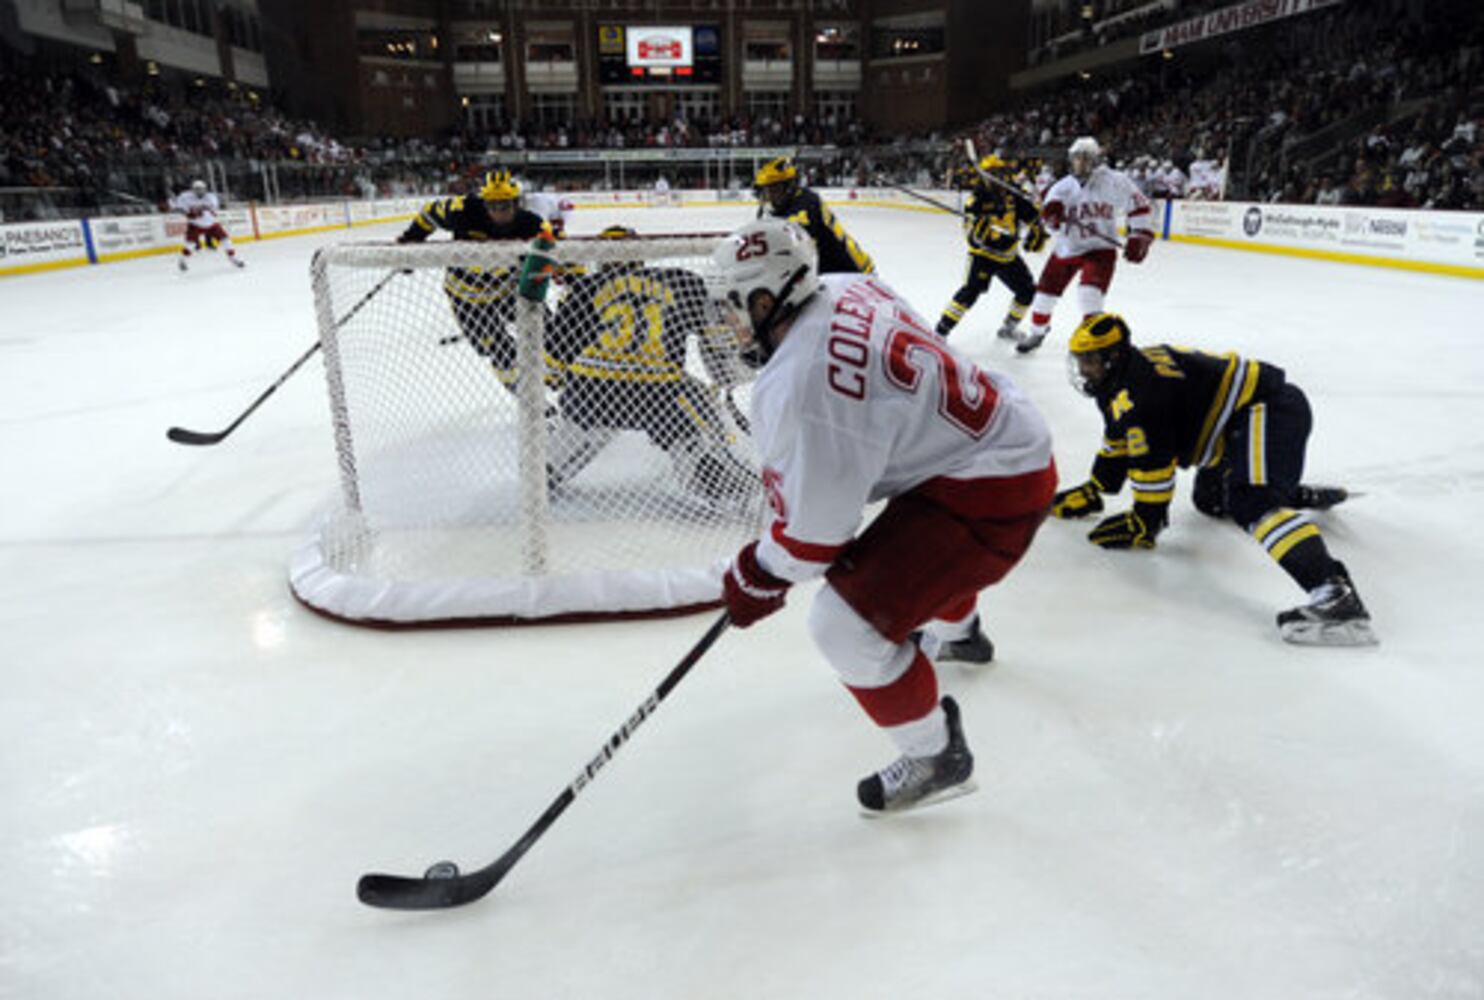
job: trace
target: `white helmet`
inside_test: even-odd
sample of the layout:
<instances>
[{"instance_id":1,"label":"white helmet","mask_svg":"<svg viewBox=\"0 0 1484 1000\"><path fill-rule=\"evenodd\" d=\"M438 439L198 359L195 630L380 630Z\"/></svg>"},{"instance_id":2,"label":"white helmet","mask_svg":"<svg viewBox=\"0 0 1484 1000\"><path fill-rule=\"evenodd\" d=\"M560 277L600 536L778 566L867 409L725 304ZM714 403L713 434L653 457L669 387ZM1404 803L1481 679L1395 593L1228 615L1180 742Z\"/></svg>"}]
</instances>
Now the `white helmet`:
<instances>
[{"instance_id":1,"label":"white helmet","mask_svg":"<svg viewBox=\"0 0 1484 1000\"><path fill-rule=\"evenodd\" d=\"M1079 136L1071 145L1068 150L1069 157L1080 154L1088 154L1095 157L1101 156L1102 151L1094 136Z\"/></svg>"},{"instance_id":2,"label":"white helmet","mask_svg":"<svg viewBox=\"0 0 1484 1000\"><path fill-rule=\"evenodd\" d=\"M191 190L198 195L206 193L207 186L204 180L197 179L192 181L191 186Z\"/></svg>"},{"instance_id":3,"label":"white helmet","mask_svg":"<svg viewBox=\"0 0 1484 1000\"><path fill-rule=\"evenodd\" d=\"M1068 150L1068 155L1071 166L1072 173L1080 179L1085 179L1101 159L1102 151L1096 139L1091 136L1081 136L1074 140Z\"/></svg>"},{"instance_id":4,"label":"white helmet","mask_svg":"<svg viewBox=\"0 0 1484 1000\"><path fill-rule=\"evenodd\" d=\"M802 226L784 219L762 218L742 226L727 237L712 254L716 272L710 291L726 322L737 332L745 357L755 363L765 362L776 346L768 336L778 323L792 316L819 288L817 246ZM755 295L765 291L775 299L772 307L763 318L754 321L751 308Z\"/></svg>"}]
</instances>

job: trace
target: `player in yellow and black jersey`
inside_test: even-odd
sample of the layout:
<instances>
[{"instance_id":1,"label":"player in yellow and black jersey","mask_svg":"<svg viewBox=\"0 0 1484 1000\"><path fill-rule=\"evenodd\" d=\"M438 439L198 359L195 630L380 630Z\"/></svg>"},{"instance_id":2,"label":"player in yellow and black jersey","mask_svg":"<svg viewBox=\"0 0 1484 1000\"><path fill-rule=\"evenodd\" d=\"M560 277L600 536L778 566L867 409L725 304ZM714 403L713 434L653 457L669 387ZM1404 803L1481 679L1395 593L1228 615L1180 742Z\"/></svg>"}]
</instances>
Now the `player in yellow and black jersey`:
<instances>
[{"instance_id":1,"label":"player in yellow and black jersey","mask_svg":"<svg viewBox=\"0 0 1484 1000\"><path fill-rule=\"evenodd\" d=\"M713 335L730 344L726 329L711 321L711 307L704 282L698 274L678 267L652 267L632 259L599 267L568 282L566 294L548 326L547 351L562 367L566 376L560 399L561 421L549 438L549 481L556 487L576 476L621 429L640 430L669 455L685 487L708 500L738 499L753 496L760 485L756 474L729 451L729 431L718 412L715 391L685 370L688 339L696 336L702 343L701 358L708 359L706 344ZM635 237L634 230L613 225L600 234L600 239L621 240Z\"/></svg>"},{"instance_id":2,"label":"player in yellow and black jersey","mask_svg":"<svg viewBox=\"0 0 1484 1000\"><path fill-rule=\"evenodd\" d=\"M1048 238L1034 203L1029 198L992 183L976 173L974 183L965 205L963 225L969 255L963 283L943 312L936 327L938 334L947 337L996 276L1012 291L1013 300L998 331L1000 338L1015 339L1017 326L1031 305L1035 292L1035 280L1019 252L1023 229L1025 250L1036 253L1043 248ZM990 174L1004 169L1005 163L996 156L990 154L979 163L979 171Z\"/></svg>"},{"instance_id":3,"label":"player in yellow and black jersey","mask_svg":"<svg viewBox=\"0 0 1484 1000\"><path fill-rule=\"evenodd\" d=\"M1347 498L1344 489L1300 485L1312 416L1306 396L1277 366L1229 353L1217 355L1164 345L1135 349L1126 322L1115 314L1099 313L1085 318L1070 340L1068 370L1076 387L1096 400L1104 422L1104 439L1088 482L1056 495L1052 513L1061 519L1082 517L1103 510L1101 495L1119 493L1126 477L1132 486L1133 508L1102 520L1088 536L1094 544L1111 549L1150 549L1167 522L1178 468L1198 468L1192 500L1201 512L1235 521L1309 594L1309 603L1277 615L1281 636L1292 643L1347 645L1374 643L1370 620L1344 565L1331 556L1317 526L1303 509L1325 509Z\"/></svg>"},{"instance_id":4,"label":"player in yellow and black jersey","mask_svg":"<svg viewBox=\"0 0 1484 1000\"><path fill-rule=\"evenodd\" d=\"M540 235L551 236L542 217L519 207L520 187L506 170L488 172L476 194L444 198L427 203L398 239L399 243L422 242L439 230L448 231L456 241L530 240ZM464 337L481 355L489 358L502 382L510 386L514 378L516 343L506 326L514 320L518 267L451 267L446 270L443 287Z\"/></svg>"},{"instance_id":5,"label":"player in yellow and black jersey","mask_svg":"<svg viewBox=\"0 0 1484 1000\"><path fill-rule=\"evenodd\" d=\"M844 229L840 221L813 191L800 185L797 168L788 157L778 157L763 165L756 174L754 184L760 200L758 218L769 216L791 220L805 228L817 245L819 256L819 273L874 273L875 267L871 258Z\"/></svg>"}]
</instances>

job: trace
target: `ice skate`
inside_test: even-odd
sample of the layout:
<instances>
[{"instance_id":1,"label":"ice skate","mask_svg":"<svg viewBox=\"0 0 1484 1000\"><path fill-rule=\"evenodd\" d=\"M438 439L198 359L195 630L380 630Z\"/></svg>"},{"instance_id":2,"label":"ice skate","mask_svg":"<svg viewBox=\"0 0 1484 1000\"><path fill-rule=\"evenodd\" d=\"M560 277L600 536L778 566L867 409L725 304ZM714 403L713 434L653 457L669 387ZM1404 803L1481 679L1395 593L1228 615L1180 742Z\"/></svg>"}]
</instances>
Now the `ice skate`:
<instances>
[{"instance_id":1,"label":"ice skate","mask_svg":"<svg viewBox=\"0 0 1484 1000\"><path fill-rule=\"evenodd\" d=\"M1031 353L1041 346L1047 335L1047 331L1038 332L1032 331L1021 336L1015 348L1018 353L1025 354Z\"/></svg>"},{"instance_id":2,"label":"ice skate","mask_svg":"<svg viewBox=\"0 0 1484 1000\"><path fill-rule=\"evenodd\" d=\"M935 662L956 662L980 665L992 662L994 655L993 643L982 630L979 616L975 614L969 635L955 640L943 640L926 631L914 632L912 636L925 655Z\"/></svg>"},{"instance_id":3,"label":"ice skate","mask_svg":"<svg viewBox=\"0 0 1484 1000\"><path fill-rule=\"evenodd\" d=\"M239 268L245 267L245 262L234 255L228 258L234 267Z\"/></svg>"},{"instance_id":4,"label":"ice skate","mask_svg":"<svg viewBox=\"0 0 1484 1000\"><path fill-rule=\"evenodd\" d=\"M1295 490L1292 499L1293 506L1302 509L1327 510L1349 499L1351 493L1342 487L1299 485Z\"/></svg>"},{"instance_id":5,"label":"ice skate","mask_svg":"<svg viewBox=\"0 0 1484 1000\"><path fill-rule=\"evenodd\" d=\"M1001 339L1012 340L1018 340L1018 322L1007 318L997 330L997 337Z\"/></svg>"},{"instance_id":6,"label":"ice skate","mask_svg":"<svg viewBox=\"0 0 1484 1000\"><path fill-rule=\"evenodd\" d=\"M1311 591L1309 603L1280 613L1277 617L1281 638L1291 643L1306 645L1355 646L1376 644L1377 640L1371 627L1370 617L1347 575L1342 572Z\"/></svg>"},{"instance_id":7,"label":"ice skate","mask_svg":"<svg viewBox=\"0 0 1484 1000\"><path fill-rule=\"evenodd\" d=\"M903 756L884 769L859 781L857 799L868 817L902 811L947 800L973 791L977 786L972 782L973 759L963 735L958 705L950 696L941 700L950 739L943 753L927 757Z\"/></svg>"}]
</instances>

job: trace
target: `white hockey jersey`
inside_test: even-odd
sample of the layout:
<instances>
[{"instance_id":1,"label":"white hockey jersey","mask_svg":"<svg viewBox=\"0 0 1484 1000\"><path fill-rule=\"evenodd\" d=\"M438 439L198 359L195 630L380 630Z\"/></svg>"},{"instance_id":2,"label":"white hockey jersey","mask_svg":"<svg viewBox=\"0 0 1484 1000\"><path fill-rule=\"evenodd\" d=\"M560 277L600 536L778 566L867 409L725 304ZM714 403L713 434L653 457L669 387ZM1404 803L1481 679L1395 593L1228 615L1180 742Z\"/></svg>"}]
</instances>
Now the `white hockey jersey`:
<instances>
[{"instance_id":1,"label":"white hockey jersey","mask_svg":"<svg viewBox=\"0 0 1484 1000\"><path fill-rule=\"evenodd\" d=\"M1153 235L1153 221L1150 201L1125 174L1105 165L1099 165L1093 169L1085 183L1070 175L1064 176L1053 185L1044 199L1043 215L1051 202L1060 202L1064 207L1064 221L1057 232L1052 254L1061 257L1073 257L1089 251L1114 249L1118 236L1119 215L1125 216L1129 230L1143 230Z\"/></svg>"},{"instance_id":2,"label":"white hockey jersey","mask_svg":"<svg viewBox=\"0 0 1484 1000\"><path fill-rule=\"evenodd\" d=\"M207 192L199 195L190 189L178 195L174 203L174 208L183 214L189 224L201 228L208 228L218 223L217 215L221 210L220 202L214 192Z\"/></svg>"},{"instance_id":3,"label":"white hockey jersey","mask_svg":"<svg viewBox=\"0 0 1484 1000\"><path fill-rule=\"evenodd\" d=\"M984 371L951 349L904 300L873 275L831 274L822 276L820 292L799 312L782 344L761 371L752 391L752 434L757 446L772 520L760 543L758 557L767 570L793 582L821 575L857 531L867 503L896 496L933 479L966 480L1020 475L1045 470L1052 460L1052 443L1048 426L1026 396L1004 375Z\"/></svg>"}]
</instances>

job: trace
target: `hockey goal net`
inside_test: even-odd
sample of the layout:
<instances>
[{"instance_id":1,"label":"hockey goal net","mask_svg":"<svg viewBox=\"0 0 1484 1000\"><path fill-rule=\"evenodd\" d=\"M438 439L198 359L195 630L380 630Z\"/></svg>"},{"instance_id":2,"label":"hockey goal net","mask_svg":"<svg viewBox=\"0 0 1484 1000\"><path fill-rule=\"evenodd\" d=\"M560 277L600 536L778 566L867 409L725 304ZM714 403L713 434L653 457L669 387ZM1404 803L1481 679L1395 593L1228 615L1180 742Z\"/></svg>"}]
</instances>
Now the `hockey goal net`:
<instances>
[{"instance_id":1,"label":"hockey goal net","mask_svg":"<svg viewBox=\"0 0 1484 1000\"><path fill-rule=\"evenodd\" d=\"M687 612L718 605L725 562L759 529L763 495L746 425L747 386L732 338L717 323L705 289L717 236L563 240L555 252L560 265L542 303L516 294L525 246L515 243L442 242L411 246L341 244L319 252L312 273L339 469L340 489L291 563L291 590L305 605L337 619L384 626L597 619Z\"/></svg>"}]
</instances>

